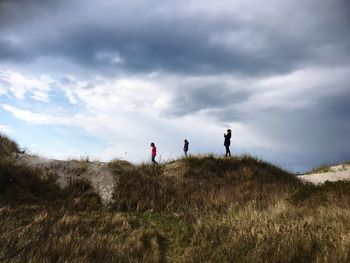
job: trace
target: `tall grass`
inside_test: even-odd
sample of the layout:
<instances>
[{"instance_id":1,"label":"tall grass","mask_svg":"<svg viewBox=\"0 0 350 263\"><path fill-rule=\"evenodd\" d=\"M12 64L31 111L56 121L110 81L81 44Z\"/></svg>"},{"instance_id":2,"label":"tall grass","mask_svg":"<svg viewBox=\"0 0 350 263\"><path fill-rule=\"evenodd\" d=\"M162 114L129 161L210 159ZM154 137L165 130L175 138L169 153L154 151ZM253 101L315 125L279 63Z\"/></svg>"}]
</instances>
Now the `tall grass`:
<instances>
[{"instance_id":1,"label":"tall grass","mask_svg":"<svg viewBox=\"0 0 350 263\"><path fill-rule=\"evenodd\" d=\"M132 210L143 211L151 209L159 211L177 212L182 213L198 211L199 212L217 210L224 210L233 204L243 205L247 202L254 200L259 206L263 207L294 191L301 183L292 175L265 162L260 161L250 157L224 159L211 156L205 157L193 157L158 166L148 165L134 166L130 164L126 165L118 162L110 164L117 176L117 186L114 195L114 207L121 210Z\"/></svg>"},{"instance_id":2,"label":"tall grass","mask_svg":"<svg viewBox=\"0 0 350 263\"><path fill-rule=\"evenodd\" d=\"M0 160L6 158L10 157L14 154L22 152L21 151L19 145L14 141L5 135L0 133Z\"/></svg>"},{"instance_id":3,"label":"tall grass","mask_svg":"<svg viewBox=\"0 0 350 263\"><path fill-rule=\"evenodd\" d=\"M18 165L7 159L0 159L0 238L0 262L350 262L350 182L327 183L321 186L303 184L293 175L268 163L247 156L230 158L221 158L213 156L202 156L177 160L157 166L144 164L134 165L125 161L115 160L108 165L115 177L116 186L112 203L105 206L87 181L72 181L65 190L57 186L54 178L43 177L40 170Z\"/></svg>"}]
</instances>

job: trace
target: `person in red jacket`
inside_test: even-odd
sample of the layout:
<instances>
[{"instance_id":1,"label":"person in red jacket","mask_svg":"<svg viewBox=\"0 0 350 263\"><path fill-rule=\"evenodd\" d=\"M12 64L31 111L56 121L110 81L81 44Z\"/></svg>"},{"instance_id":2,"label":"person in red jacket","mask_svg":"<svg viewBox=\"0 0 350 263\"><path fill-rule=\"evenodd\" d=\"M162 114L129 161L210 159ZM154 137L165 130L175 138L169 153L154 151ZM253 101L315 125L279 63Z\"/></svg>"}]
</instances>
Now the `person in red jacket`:
<instances>
[{"instance_id":1,"label":"person in red jacket","mask_svg":"<svg viewBox=\"0 0 350 263\"><path fill-rule=\"evenodd\" d=\"M152 156L152 161L154 165L158 165L158 164L155 159L157 152L157 150L155 145L153 142L149 145L152 147L151 158Z\"/></svg>"}]
</instances>

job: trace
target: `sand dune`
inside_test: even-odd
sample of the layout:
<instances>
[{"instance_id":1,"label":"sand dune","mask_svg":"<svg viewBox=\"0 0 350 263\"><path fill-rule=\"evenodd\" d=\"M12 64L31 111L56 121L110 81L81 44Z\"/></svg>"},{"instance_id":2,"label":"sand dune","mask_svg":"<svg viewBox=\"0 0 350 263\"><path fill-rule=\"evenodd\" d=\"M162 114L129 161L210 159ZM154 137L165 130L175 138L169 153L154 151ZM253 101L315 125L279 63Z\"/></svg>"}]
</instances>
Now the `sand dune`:
<instances>
[{"instance_id":1,"label":"sand dune","mask_svg":"<svg viewBox=\"0 0 350 263\"><path fill-rule=\"evenodd\" d=\"M19 154L16 160L18 163L26 165L30 167L37 168L43 171L44 176L54 177L61 187L66 187L70 180L85 179L89 180L96 191L101 197L104 202L107 202L111 200L113 191L115 184L112 174L108 168L106 163L102 162L93 162L73 160L64 161L44 158L33 155Z\"/></svg>"},{"instance_id":2,"label":"sand dune","mask_svg":"<svg viewBox=\"0 0 350 263\"><path fill-rule=\"evenodd\" d=\"M66 187L70 180L85 179L89 180L95 189L100 195L104 202L108 202L112 199L113 190L115 186L115 181L111 172L107 167L107 163L101 162L92 162L73 160L64 161L44 158L35 155L19 154L17 160L18 163L27 165L31 167L41 169L45 176L50 176L56 179L60 186ZM339 165L330 167L328 172L322 172L302 175L297 177L303 181L315 184L321 184L330 181L350 180L350 164Z\"/></svg>"},{"instance_id":3,"label":"sand dune","mask_svg":"<svg viewBox=\"0 0 350 263\"><path fill-rule=\"evenodd\" d=\"M348 164L345 164L341 165L333 166L329 168L329 172L323 172L310 174L306 174L301 176L298 176L301 180L315 184L321 184L326 182L327 181L333 182L335 181L346 180L350 180L350 165Z\"/></svg>"}]
</instances>

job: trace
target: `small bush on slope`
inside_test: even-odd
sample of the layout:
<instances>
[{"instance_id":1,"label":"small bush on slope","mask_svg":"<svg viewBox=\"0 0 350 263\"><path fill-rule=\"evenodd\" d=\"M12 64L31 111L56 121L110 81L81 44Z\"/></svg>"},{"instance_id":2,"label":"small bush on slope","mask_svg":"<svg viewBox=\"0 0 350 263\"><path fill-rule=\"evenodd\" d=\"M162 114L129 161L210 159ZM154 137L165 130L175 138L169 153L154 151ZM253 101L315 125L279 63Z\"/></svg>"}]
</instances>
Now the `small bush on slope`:
<instances>
[{"instance_id":1,"label":"small bush on slope","mask_svg":"<svg viewBox=\"0 0 350 263\"><path fill-rule=\"evenodd\" d=\"M335 171L331 168L334 166L344 165L343 166L350 164L350 161L345 161L341 163L333 163L323 164L318 167L314 168L310 171L309 170L306 174L324 173L334 172Z\"/></svg>"},{"instance_id":2,"label":"small bush on slope","mask_svg":"<svg viewBox=\"0 0 350 263\"><path fill-rule=\"evenodd\" d=\"M6 135L0 134L0 160L11 156L16 153L20 153L21 152L18 144L14 141L7 137Z\"/></svg>"},{"instance_id":3,"label":"small bush on slope","mask_svg":"<svg viewBox=\"0 0 350 263\"><path fill-rule=\"evenodd\" d=\"M316 168L314 168L310 171L305 174L324 173L332 172L331 167L334 165L328 164L324 164Z\"/></svg>"},{"instance_id":4,"label":"small bush on slope","mask_svg":"<svg viewBox=\"0 0 350 263\"><path fill-rule=\"evenodd\" d=\"M59 191L59 187L55 183L50 180L42 180L40 177L41 172L37 170L20 165L13 164L13 161L5 160L0 160L0 181L2 182L0 185L0 198L8 201L12 203L35 202L43 199L48 200L55 200Z\"/></svg>"}]
</instances>

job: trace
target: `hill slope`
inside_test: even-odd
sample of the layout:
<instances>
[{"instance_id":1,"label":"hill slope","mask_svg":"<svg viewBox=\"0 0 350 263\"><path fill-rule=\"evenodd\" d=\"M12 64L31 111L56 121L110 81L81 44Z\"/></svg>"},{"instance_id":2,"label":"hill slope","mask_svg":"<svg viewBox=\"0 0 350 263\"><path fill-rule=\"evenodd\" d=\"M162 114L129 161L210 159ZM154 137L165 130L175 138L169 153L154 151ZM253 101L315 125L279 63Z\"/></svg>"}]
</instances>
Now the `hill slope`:
<instances>
[{"instance_id":1,"label":"hill slope","mask_svg":"<svg viewBox=\"0 0 350 263\"><path fill-rule=\"evenodd\" d=\"M101 197L104 203L110 202L112 197L113 191L115 184L112 174L106 163L100 162L94 162L87 160L73 160L65 161L49 159L44 158L33 155L22 154L18 154L14 160L15 163L36 169L41 170L41 177L47 178L51 178L58 183L61 187L66 187L70 182L83 179L89 181L94 189Z\"/></svg>"},{"instance_id":2,"label":"hill slope","mask_svg":"<svg viewBox=\"0 0 350 263\"><path fill-rule=\"evenodd\" d=\"M0 158L0 262L211 262L348 262L350 258L350 225L348 219L350 215L350 182L327 183L321 186L301 183L295 176L266 162L246 156L229 158L221 158L213 156L201 156L176 160L156 167L146 164L134 165L125 161L117 160L101 166L110 174L114 185L109 203L104 203L91 179L94 175L88 173L96 164L85 161L81 162L73 161L69 169L63 167L66 163L51 163L48 167L42 159L39 164L19 161L15 154L8 154L6 158ZM58 187L57 183L67 170L77 177L66 181L65 188Z\"/></svg>"}]
</instances>

